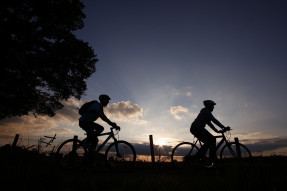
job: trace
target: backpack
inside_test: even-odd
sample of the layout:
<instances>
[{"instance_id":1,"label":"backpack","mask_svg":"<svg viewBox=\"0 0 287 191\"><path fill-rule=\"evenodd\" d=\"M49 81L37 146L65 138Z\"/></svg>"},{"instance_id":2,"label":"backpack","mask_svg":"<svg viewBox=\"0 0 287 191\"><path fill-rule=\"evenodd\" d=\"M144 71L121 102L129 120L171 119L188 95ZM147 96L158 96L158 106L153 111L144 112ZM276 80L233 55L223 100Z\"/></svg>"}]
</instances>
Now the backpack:
<instances>
[{"instance_id":1,"label":"backpack","mask_svg":"<svg viewBox=\"0 0 287 191\"><path fill-rule=\"evenodd\" d=\"M78 113L81 115L85 114L90 106L94 103L98 101L94 100L92 101L90 101L83 104L79 109Z\"/></svg>"}]
</instances>

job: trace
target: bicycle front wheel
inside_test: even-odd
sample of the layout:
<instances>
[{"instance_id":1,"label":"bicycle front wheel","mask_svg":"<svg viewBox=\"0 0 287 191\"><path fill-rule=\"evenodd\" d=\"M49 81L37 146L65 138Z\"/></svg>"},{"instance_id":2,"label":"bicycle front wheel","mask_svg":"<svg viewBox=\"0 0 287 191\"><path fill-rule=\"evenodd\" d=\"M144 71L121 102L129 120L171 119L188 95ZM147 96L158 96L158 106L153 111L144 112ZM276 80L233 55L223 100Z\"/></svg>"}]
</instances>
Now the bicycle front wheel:
<instances>
[{"instance_id":1,"label":"bicycle front wheel","mask_svg":"<svg viewBox=\"0 0 287 191\"><path fill-rule=\"evenodd\" d=\"M194 144L189 142L183 142L174 147L173 151L172 149L171 160L173 162L187 162L193 159L195 154L199 151L198 147Z\"/></svg>"},{"instance_id":2,"label":"bicycle front wheel","mask_svg":"<svg viewBox=\"0 0 287 191\"><path fill-rule=\"evenodd\" d=\"M58 147L56 154L58 162L61 167L68 168L77 168L81 166L83 162L83 160L87 153L87 149L82 146L81 141L77 140L77 141L72 140L74 139L70 139L65 141Z\"/></svg>"},{"instance_id":3,"label":"bicycle front wheel","mask_svg":"<svg viewBox=\"0 0 287 191\"><path fill-rule=\"evenodd\" d=\"M106 161L108 166L113 167L128 167L133 164L136 160L136 153L134 147L129 143L125 141L118 141L109 145L105 153L105 155Z\"/></svg>"},{"instance_id":4,"label":"bicycle front wheel","mask_svg":"<svg viewBox=\"0 0 287 191\"><path fill-rule=\"evenodd\" d=\"M235 142L231 142L223 147L220 154L220 159L234 158L239 159L243 159L248 160L252 158L252 157L251 153L247 147L240 143L238 143L237 147Z\"/></svg>"}]
</instances>

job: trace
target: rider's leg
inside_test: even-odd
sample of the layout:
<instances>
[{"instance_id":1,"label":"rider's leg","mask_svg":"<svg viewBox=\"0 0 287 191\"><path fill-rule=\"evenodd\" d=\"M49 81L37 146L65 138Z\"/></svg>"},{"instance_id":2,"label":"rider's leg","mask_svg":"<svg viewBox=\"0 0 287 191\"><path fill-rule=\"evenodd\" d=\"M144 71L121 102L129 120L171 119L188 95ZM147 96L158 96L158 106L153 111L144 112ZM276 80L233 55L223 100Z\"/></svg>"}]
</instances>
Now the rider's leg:
<instances>
[{"instance_id":1,"label":"rider's leg","mask_svg":"<svg viewBox=\"0 0 287 191\"><path fill-rule=\"evenodd\" d=\"M206 154L207 151L209 147L208 144L205 143L207 142L204 136L202 136L202 133L199 133L195 135L203 144L199 149L200 150L196 153L195 157L199 159L205 158Z\"/></svg>"},{"instance_id":2,"label":"rider's leg","mask_svg":"<svg viewBox=\"0 0 287 191\"><path fill-rule=\"evenodd\" d=\"M216 139L213 135L211 138L210 136L209 145L209 152L210 158L212 161L216 161L217 160L216 149Z\"/></svg>"},{"instance_id":3,"label":"rider's leg","mask_svg":"<svg viewBox=\"0 0 287 191\"><path fill-rule=\"evenodd\" d=\"M88 157L89 159L93 159L94 155L94 147L92 142L94 142L91 140L94 140L94 131L90 122L82 122L80 121L79 125L82 129L86 131L87 136L88 152Z\"/></svg>"},{"instance_id":4,"label":"rider's leg","mask_svg":"<svg viewBox=\"0 0 287 191\"><path fill-rule=\"evenodd\" d=\"M206 130L207 131L204 127L204 125L200 124L198 125L197 123L197 125L193 123L192 124L190 130L191 133L200 140L203 144L199 149L200 150L196 153L195 158L201 159L205 158L206 154L207 151L209 147L208 148L208 144L205 144L207 141L205 134Z\"/></svg>"},{"instance_id":5,"label":"rider's leg","mask_svg":"<svg viewBox=\"0 0 287 191\"><path fill-rule=\"evenodd\" d=\"M209 148L209 158L213 161L217 160L216 151L216 139L211 133L206 130L205 130L202 135L204 140L203 142L204 142L206 147Z\"/></svg>"},{"instance_id":6,"label":"rider's leg","mask_svg":"<svg viewBox=\"0 0 287 191\"><path fill-rule=\"evenodd\" d=\"M92 142L96 148L98 141L98 137L97 139L98 135L99 135L103 132L104 128L104 127L96 123L92 123L94 124L91 124L91 128L93 129L92 137L93 136L91 140L92 140Z\"/></svg>"},{"instance_id":7,"label":"rider's leg","mask_svg":"<svg viewBox=\"0 0 287 191\"><path fill-rule=\"evenodd\" d=\"M200 149L199 152L200 156L204 156L205 158L205 155L208 149L210 150L209 153L210 156L208 156L212 159L216 158L216 138L210 133L205 129L202 129L201 131L197 133L197 137L200 141L204 143Z\"/></svg>"},{"instance_id":8,"label":"rider's leg","mask_svg":"<svg viewBox=\"0 0 287 191\"><path fill-rule=\"evenodd\" d=\"M104 127L96 123L93 123L93 128L97 133L98 135L102 133L104 131Z\"/></svg>"}]
</instances>

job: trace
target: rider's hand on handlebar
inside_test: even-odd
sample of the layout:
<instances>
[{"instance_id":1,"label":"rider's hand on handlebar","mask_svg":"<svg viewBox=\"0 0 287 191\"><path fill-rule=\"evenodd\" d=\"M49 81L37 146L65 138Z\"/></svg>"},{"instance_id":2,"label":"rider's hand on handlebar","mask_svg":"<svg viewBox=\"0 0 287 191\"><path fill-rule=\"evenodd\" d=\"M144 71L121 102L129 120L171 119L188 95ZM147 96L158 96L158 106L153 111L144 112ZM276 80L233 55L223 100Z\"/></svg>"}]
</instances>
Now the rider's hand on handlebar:
<instances>
[{"instance_id":1,"label":"rider's hand on handlebar","mask_svg":"<svg viewBox=\"0 0 287 191\"><path fill-rule=\"evenodd\" d=\"M116 127L118 125L116 123L112 122L109 124L113 127Z\"/></svg>"},{"instance_id":2,"label":"rider's hand on handlebar","mask_svg":"<svg viewBox=\"0 0 287 191\"><path fill-rule=\"evenodd\" d=\"M120 130L120 127L119 126L115 124L113 127L114 129L119 130Z\"/></svg>"},{"instance_id":3,"label":"rider's hand on handlebar","mask_svg":"<svg viewBox=\"0 0 287 191\"><path fill-rule=\"evenodd\" d=\"M232 129L228 126L224 128L224 131L228 131Z\"/></svg>"},{"instance_id":4,"label":"rider's hand on handlebar","mask_svg":"<svg viewBox=\"0 0 287 191\"><path fill-rule=\"evenodd\" d=\"M116 126L115 129L120 131L120 127L118 126Z\"/></svg>"},{"instance_id":5,"label":"rider's hand on handlebar","mask_svg":"<svg viewBox=\"0 0 287 191\"><path fill-rule=\"evenodd\" d=\"M117 124L112 122L112 127L117 130L120 130L120 128Z\"/></svg>"}]
</instances>

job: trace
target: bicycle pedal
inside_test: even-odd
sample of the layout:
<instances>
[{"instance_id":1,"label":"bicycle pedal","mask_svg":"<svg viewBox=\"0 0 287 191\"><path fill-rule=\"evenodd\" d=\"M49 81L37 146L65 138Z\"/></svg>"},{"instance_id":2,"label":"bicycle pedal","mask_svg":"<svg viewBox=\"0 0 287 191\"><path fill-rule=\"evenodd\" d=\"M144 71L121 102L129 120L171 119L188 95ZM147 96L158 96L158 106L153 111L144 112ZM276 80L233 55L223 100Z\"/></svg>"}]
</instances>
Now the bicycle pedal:
<instances>
[{"instance_id":1,"label":"bicycle pedal","mask_svg":"<svg viewBox=\"0 0 287 191\"><path fill-rule=\"evenodd\" d=\"M212 163L204 166L207 168L212 168L214 165L214 163Z\"/></svg>"},{"instance_id":2,"label":"bicycle pedal","mask_svg":"<svg viewBox=\"0 0 287 191\"><path fill-rule=\"evenodd\" d=\"M214 163L210 161L205 161L204 166L207 168L212 168L214 165Z\"/></svg>"}]
</instances>

